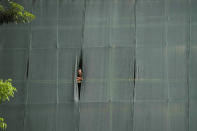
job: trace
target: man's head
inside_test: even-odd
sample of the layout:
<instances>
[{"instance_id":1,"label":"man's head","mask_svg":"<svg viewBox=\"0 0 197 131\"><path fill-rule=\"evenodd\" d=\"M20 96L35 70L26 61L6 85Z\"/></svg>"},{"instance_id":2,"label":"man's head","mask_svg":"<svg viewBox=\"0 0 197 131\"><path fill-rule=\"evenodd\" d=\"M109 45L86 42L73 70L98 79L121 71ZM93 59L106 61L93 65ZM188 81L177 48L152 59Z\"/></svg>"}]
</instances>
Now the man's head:
<instances>
[{"instance_id":1,"label":"man's head","mask_svg":"<svg viewBox=\"0 0 197 131\"><path fill-rule=\"evenodd\" d=\"M81 78L82 74L82 69L78 69L78 74Z\"/></svg>"}]
</instances>

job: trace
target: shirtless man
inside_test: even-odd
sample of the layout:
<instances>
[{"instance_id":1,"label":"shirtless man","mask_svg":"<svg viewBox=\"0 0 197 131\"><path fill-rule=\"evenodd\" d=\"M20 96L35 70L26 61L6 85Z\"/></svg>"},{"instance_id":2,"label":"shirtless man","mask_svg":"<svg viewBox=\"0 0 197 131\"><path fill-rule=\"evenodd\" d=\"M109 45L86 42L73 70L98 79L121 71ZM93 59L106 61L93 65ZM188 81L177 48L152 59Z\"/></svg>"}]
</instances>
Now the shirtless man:
<instances>
[{"instance_id":1,"label":"shirtless man","mask_svg":"<svg viewBox=\"0 0 197 131\"><path fill-rule=\"evenodd\" d=\"M77 83L81 83L82 79L82 69L78 69L78 70Z\"/></svg>"},{"instance_id":2,"label":"shirtless man","mask_svg":"<svg viewBox=\"0 0 197 131\"><path fill-rule=\"evenodd\" d=\"M80 100L80 93L81 89L82 75L82 69L80 67L78 70L77 82L78 84L78 94Z\"/></svg>"}]
</instances>

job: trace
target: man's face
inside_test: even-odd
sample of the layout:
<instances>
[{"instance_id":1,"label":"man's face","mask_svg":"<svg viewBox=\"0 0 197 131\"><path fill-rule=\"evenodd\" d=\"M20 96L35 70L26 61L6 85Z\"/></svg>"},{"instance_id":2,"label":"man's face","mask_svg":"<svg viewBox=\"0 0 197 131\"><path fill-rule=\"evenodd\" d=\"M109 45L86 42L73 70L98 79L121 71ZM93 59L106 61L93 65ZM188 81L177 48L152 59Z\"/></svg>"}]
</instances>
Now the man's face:
<instances>
[{"instance_id":1,"label":"man's face","mask_svg":"<svg viewBox=\"0 0 197 131\"><path fill-rule=\"evenodd\" d=\"M81 78L82 74L82 70L80 68L78 71L78 74Z\"/></svg>"}]
</instances>

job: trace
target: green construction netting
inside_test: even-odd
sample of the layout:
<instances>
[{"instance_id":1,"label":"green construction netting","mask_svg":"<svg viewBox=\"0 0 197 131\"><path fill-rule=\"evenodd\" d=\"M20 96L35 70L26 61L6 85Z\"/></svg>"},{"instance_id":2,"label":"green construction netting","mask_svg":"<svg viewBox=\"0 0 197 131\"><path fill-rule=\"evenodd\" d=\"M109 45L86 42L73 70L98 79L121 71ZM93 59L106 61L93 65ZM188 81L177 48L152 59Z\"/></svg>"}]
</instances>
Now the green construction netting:
<instances>
[{"instance_id":1,"label":"green construction netting","mask_svg":"<svg viewBox=\"0 0 197 131\"><path fill-rule=\"evenodd\" d=\"M18 90L15 97L8 103L4 103L0 105L0 116L4 117L8 125L7 131L122 131L196 131L197 113L197 42L197 0L28 0L16 0L36 15L36 19L30 24L9 24L0 26L0 78L5 79L12 78ZM76 81L76 77L77 67L79 63L80 57L82 57L83 69L83 80L81 90L81 100L78 99L78 91Z\"/></svg>"}]
</instances>

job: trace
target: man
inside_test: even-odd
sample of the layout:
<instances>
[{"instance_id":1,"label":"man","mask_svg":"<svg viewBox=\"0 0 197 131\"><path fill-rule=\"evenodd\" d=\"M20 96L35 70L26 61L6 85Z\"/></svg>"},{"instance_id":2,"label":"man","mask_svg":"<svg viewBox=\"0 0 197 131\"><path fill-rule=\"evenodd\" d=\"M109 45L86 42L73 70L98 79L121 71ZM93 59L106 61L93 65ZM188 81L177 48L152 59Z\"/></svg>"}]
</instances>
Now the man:
<instances>
[{"instance_id":1,"label":"man","mask_svg":"<svg viewBox=\"0 0 197 131\"><path fill-rule=\"evenodd\" d=\"M82 69L80 67L78 70L77 82L78 84L78 94L80 100L80 93L81 89L82 75Z\"/></svg>"},{"instance_id":2,"label":"man","mask_svg":"<svg viewBox=\"0 0 197 131\"><path fill-rule=\"evenodd\" d=\"M78 85L80 83L81 85L82 77L82 69L80 69L82 68L78 69L78 74L77 79Z\"/></svg>"}]
</instances>

